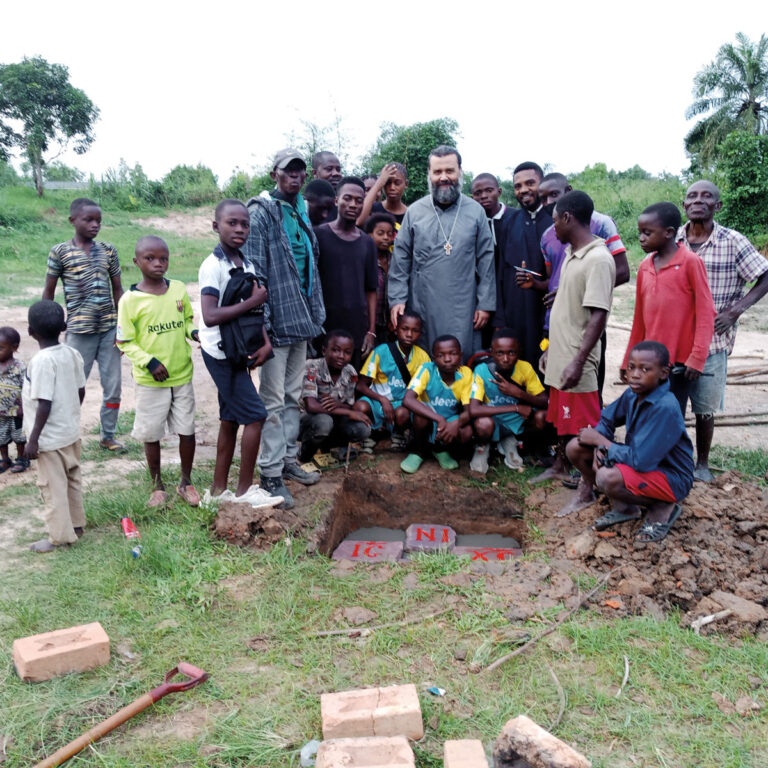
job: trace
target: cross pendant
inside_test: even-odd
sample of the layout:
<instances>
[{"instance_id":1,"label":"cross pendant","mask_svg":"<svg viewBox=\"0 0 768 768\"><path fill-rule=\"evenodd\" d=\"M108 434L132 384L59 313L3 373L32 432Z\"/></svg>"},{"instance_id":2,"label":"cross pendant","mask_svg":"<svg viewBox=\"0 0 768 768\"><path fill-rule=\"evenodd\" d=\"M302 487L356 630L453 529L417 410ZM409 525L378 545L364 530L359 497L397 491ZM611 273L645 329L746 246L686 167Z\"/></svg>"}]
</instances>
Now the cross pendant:
<instances>
[{"instance_id":1,"label":"cross pendant","mask_svg":"<svg viewBox=\"0 0 768 768\"><path fill-rule=\"evenodd\" d=\"M450 243L451 242L446 242L444 246L444 249L447 255L451 254L452 247Z\"/></svg>"}]
</instances>

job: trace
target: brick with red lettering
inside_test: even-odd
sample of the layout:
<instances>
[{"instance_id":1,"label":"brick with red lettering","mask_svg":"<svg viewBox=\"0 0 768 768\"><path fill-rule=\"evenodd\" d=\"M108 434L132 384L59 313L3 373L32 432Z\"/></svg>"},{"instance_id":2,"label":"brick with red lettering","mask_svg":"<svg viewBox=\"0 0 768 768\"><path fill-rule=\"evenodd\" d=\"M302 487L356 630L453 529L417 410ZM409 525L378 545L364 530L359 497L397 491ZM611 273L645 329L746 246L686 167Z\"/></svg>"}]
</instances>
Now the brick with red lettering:
<instances>
[{"instance_id":1,"label":"brick with red lettering","mask_svg":"<svg viewBox=\"0 0 768 768\"><path fill-rule=\"evenodd\" d=\"M494 562L521 557L523 553L522 549L516 548L496 548L480 547L458 546L453 548L452 553L457 556L469 556L473 561L488 562Z\"/></svg>"},{"instance_id":2,"label":"brick with red lettering","mask_svg":"<svg viewBox=\"0 0 768 768\"><path fill-rule=\"evenodd\" d=\"M452 550L456 540L456 534L454 530L447 526L436 524L411 524L406 530L405 550L410 552L445 550Z\"/></svg>"},{"instance_id":3,"label":"brick with red lettering","mask_svg":"<svg viewBox=\"0 0 768 768\"><path fill-rule=\"evenodd\" d=\"M382 542L345 540L333 552L332 559L337 560L345 559L354 561L371 562L397 561L403 556L403 541L386 541Z\"/></svg>"}]
</instances>

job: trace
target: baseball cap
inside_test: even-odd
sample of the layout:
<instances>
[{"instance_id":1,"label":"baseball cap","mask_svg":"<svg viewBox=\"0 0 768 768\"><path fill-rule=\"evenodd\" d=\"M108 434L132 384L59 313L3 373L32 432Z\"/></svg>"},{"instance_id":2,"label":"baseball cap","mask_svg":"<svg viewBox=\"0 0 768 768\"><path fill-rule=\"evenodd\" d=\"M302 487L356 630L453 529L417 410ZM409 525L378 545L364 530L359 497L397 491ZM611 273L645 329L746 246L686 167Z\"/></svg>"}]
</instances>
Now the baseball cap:
<instances>
[{"instance_id":1,"label":"baseball cap","mask_svg":"<svg viewBox=\"0 0 768 768\"><path fill-rule=\"evenodd\" d=\"M286 148L277 152L274 157L273 164L273 168L284 170L291 161L299 159L306 169L306 162L301 154L296 150L292 148Z\"/></svg>"}]
</instances>

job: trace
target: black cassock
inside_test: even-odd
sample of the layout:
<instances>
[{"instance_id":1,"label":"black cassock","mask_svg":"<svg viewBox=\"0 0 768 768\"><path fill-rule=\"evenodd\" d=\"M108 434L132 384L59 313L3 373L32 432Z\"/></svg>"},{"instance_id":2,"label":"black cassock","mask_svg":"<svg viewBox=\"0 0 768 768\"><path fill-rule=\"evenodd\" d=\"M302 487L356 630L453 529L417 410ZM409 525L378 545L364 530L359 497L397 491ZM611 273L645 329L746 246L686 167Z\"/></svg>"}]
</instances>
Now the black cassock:
<instances>
[{"instance_id":1,"label":"black cassock","mask_svg":"<svg viewBox=\"0 0 768 768\"><path fill-rule=\"evenodd\" d=\"M538 361L541 354L540 343L542 338L545 313L543 302L544 292L519 288L516 279L517 271L514 267L521 267L524 260L526 268L538 273L546 279L546 268L540 246L541 236L553 223L552 217L542 208L533 217L524 209L512 209L512 216L503 216L497 231L499 258L497 270L497 308L493 323L495 327L509 327L515 332L522 345L521 356L538 370Z\"/></svg>"}]
</instances>

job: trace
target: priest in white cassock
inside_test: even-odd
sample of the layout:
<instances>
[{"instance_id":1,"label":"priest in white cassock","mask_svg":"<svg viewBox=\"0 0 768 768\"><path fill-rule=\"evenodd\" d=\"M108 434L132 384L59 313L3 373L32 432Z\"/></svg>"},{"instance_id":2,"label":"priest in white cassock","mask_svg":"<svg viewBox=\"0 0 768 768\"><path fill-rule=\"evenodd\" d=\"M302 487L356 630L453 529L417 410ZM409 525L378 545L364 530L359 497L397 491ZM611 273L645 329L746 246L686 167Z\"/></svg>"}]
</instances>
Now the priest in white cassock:
<instances>
[{"instance_id":1,"label":"priest in white cassock","mask_svg":"<svg viewBox=\"0 0 768 768\"><path fill-rule=\"evenodd\" d=\"M430 153L428 170L429 194L409 206L395 241L388 279L388 296L393 324L407 306L421 315L424 323L421 343L430 351L436 337L446 334L457 336L465 360L480 347L480 331L495 310L496 298L494 267L494 246L485 211L477 202L461 193L462 175L460 154L455 147L439 146Z\"/></svg>"}]
</instances>

